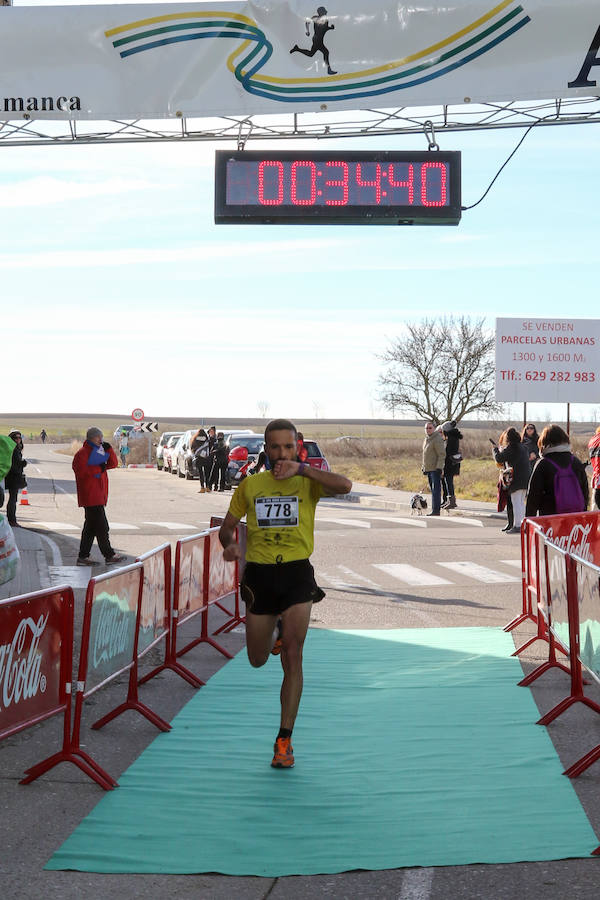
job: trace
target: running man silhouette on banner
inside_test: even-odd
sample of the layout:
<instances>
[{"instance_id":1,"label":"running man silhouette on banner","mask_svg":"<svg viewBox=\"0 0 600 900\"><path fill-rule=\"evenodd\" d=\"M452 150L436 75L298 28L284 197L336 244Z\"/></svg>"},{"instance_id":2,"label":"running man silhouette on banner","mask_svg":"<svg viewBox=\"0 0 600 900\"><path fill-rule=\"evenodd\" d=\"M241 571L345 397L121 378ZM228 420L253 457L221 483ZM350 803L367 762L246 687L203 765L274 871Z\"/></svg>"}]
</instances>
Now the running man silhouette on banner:
<instances>
[{"instance_id":1,"label":"running man silhouette on banner","mask_svg":"<svg viewBox=\"0 0 600 900\"><path fill-rule=\"evenodd\" d=\"M328 23L327 14L327 10L323 7L319 7L316 14L306 21L306 36L310 37L310 21L313 23L313 34L312 45L309 50L300 48L296 43L289 53L298 52L309 57L313 57L317 52L321 52L329 75L334 75L338 73L330 67L329 51L324 44L324 39L328 30L333 30L336 26Z\"/></svg>"}]
</instances>

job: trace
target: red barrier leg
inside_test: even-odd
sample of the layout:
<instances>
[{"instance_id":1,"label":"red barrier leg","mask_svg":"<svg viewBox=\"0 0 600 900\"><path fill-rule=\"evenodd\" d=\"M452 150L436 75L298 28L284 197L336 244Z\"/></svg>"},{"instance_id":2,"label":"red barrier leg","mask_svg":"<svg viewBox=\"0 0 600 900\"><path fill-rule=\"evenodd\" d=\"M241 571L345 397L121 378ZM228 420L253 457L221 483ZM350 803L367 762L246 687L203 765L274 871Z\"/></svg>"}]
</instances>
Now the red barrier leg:
<instances>
[{"instance_id":1,"label":"red barrier leg","mask_svg":"<svg viewBox=\"0 0 600 900\"><path fill-rule=\"evenodd\" d=\"M119 786L102 770L98 771L96 767L89 764L87 760L80 758L76 748L72 746L70 732L71 710L70 698L64 714L63 739L63 745L61 750L26 770L26 776L20 780L19 784L29 784L62 762L69 762L75 765L107 791Z\"/></svg>"},{"instance_id":2,"label":"red barrier leg","mask_svg":"<svg viewBox=\"0 0 600 900\"><path fill-rule=\"evenodd\" d=\"M220 608L227 612L231 617L228 622L225 623L216 630L213 634L215 636L222 633L228 633L241 624L245 624L245 616L241 616L240 611L240 607L239 588L235 593L235 601L233 614L231 613L219 604Z\"/></svg>"},{"instance_id":3,"label":"red barrier leg","mask_svg":"<svg viewBox=\"0 0 600 900\"><path fill-rule=\"evenodd\" d=\"M562 773L570 778L577 777L600 758L600 744L595 747L568 768Z\"/></svg>"},{"instance_id":4,"label":"red barrier leg","mask_svg":"<svg viewBox=\"0 0 600 900\"><path fill-rule=\"evenodd\" d=\"M546 643L549 643L548 632L544 618L540 613L538 613L537 620L537 635L527 641L520 647L514 651L511 655L516 656L535 643L540 640Z\"/></svg>"},{"instance_id":5,"label":"red barrier leg","mask_svg":"<svg viewBox=\"0 0 600 900\"><path fill-rule=\"evenodd\" d=\"M200 643L207 643L224 655L227 659L232 659L234 656L208 635L208 608L204 608L201 613L202 619L201 633L200 636L191 641L183 648L177 652L177 656L181 656Z\"/></svg>"},{"instance_id":6,"label":"red barrier leg","mask_svg":"<svg viewBox=\"0 0 600 900\"><path fill-rule=\"evenodd\" d=\"M92 728L96 730L101 728L106 724L127 710L134 710L140 713L144 716L161 731L166 732L171 730L171 725L154 712L146 705L139 700L137 688L138 682L138 668L136 660L130 672L128 695L125 701L113 710L92 724Z\"/></svg>"},{"instance_id":7,"label":"red barrier leg","mask_svg":"<svg viewBox=\"0 0 600 900\"><path fill-rule=\"evenodd\" d=\"M579 657L580 652L579 629L579 607L576 565L573 559L567 555L566 560L566 572L569 632L570 664L571 686L570 695L539 719L537 724L548 725L569 708L576 703L582 703L594 711L600 713L600 705L591 700L584 695L582 667Z\"/></svg>"},{"instance_id":8,"label":"red barrier leg","mask_svg":"<svg viewBox=\"0 0 600 900\"><path fill-rule=\"evenodd\" d=\"M171 631L167 636L165 647L165 657L163 663L139 679L138 684L142 684L148 681L156 675L165 670L171 670L188 682L192 687L197 688L205 685L205 682L180 663L177 659L174 651L176 642L173 632L174 624Z\"/></svg>"}]
</instances>

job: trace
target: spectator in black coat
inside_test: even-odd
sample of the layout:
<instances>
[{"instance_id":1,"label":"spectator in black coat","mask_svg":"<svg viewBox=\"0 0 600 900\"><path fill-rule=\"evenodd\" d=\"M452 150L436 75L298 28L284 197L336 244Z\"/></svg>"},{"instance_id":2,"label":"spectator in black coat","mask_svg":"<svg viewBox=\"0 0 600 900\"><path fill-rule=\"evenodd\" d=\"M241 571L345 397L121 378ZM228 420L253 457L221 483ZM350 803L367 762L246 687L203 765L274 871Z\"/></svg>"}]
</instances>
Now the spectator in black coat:
<instances>
[{"instance_id":1,"label":"spectator in black coat","mask_svg":"<svg viewBox=\"0 0 600 900\"><path fill-rule=\"evenodd\" d=\"M25 477L23 471L27 465L27 461L22 458L23 445L22 434L19 430L14 430L9 433L9 437L14 441L15 445L12 456L11 468L5 477L5 486L9 493L9 498L7 504L7 517L8 521L11 526L17 526L16 515L16 508L19 490L26 486Z\"/></svg>"},{"instance_id":2,"label":"spectator in black coat","mask_svg":"<svg viewBox=\"0 0 600 900\"><path fill-rule=\"evenodd\" d=\"M229 452L224 440L224 434L220 431L217 436L216 443L211 451L212 466L210 478L210 489L224 491L225 487L226 472L228 463Z\"/></svg>"},{"instance_id":3,"label":"spectator in black coat","mask_svg":"<svg viewBox=\"0 0 600 900\"><path fill-rule=\"evenodd\" d=\"M521 441L527 449L530 465L530 472L532 471L540 455L538 447L539 436L536 428L534 424L529 423L525 425L521 434Z\"/></svg>"},{"instance_id":4,"label":"spectator in black coat","mask_svg":"<svg viewBox=\"0 0 600 900\"><path fill-rule=\"evenodd\" d=\"M555 466L565 469L571 464L582 492L581 512L586 510L589 502L589 485L584 464L572 454L568 436L562 428L554 423L544 427L539 440L539 448L541 457L536 464L529 483L526 505L526 516L551 515L566 511L557 509L555 493L555 479L557 472Z\"/></svg>"},{"instance_id":5,"label":"spectator in black coat","mask_svg":"<svg viewBox=\"0 0 600 900\"><path fill-rule=\"evenodd\" d=\"M442 482L443 499L442 504L442 508L451 509L457 508L454 486L454 478L460 474L460 464L462 457L460 450L460 441L463 437L461 432L457 428L456 422L453 420L442 423L440 430L446 442L446 451Z\"/></svg>"},{"instance_id":6,"label":"spectator in black coat","mask_svg":"<svg viewBox=\"0 0 600 900\"><path fill-rule=\"evenodd\" d=\"M514 427L510 427L501 434L498 445L493 447L493 455L496 463L511 467L513 471L512 481L507 487L508 496L507 505L507 525L502 530L508 534L520 532L520 527L525 514L525 501L530 472L528 454L526 448L521 442L520 435Z\"/></svg>"}]
</instances>

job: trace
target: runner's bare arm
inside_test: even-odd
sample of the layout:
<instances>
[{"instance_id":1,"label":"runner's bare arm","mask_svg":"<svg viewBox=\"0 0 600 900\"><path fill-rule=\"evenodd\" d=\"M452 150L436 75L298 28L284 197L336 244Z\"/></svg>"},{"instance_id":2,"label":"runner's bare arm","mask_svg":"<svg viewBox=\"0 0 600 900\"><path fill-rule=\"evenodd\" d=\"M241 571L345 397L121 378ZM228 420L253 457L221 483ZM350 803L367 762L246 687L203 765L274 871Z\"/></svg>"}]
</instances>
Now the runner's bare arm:
<instances>
[{"instance_id":1,"label":"runner's bare arm","mask_svg":"<svg viewBox=\"0 0 600 900\"><path fill-rule=\"evenodd\" d=\"M276 480L281 480L300 474L304 477L314 480L321 484L329 495L350 493L352 486L352 482L344 476L333 472L328 472L317 469L306 464L290 460L278 460L273 467L273 475Z\"/></svg>"},{"instance_id":2,"label":"runner's bare arm","mask_svg":"<svg viewBox=\"0 0 600 900\"><path fill-rule=\"evenodd\" d=\"M241 548L235 539L234 532L239 520L233 516L229 511L225 517L224 521L219 530L219 539L223 547L223 558L227 561L233 561L241 558Z\"/></svg>"}]
</instances>

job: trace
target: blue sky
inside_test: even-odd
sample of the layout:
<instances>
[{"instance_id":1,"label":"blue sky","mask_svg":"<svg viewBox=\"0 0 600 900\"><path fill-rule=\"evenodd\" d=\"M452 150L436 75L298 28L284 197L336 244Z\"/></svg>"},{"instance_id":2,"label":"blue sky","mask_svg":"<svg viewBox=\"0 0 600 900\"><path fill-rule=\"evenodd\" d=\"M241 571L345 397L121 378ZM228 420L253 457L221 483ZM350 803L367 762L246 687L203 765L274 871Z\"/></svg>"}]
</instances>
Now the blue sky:
<instances>
[{"instance_id":1,"label":"blue sky","mask_svg":"<svg viewBox=\"0 0 600 900\"><path fill-rule=\"evenodd\" d=\"M459 227L370 227L214 226L213 221L213 146L201 143L80 147L0 148L0 212L3 224L0 251L3 302L3 359L14 386L7 411L119 413L141 406L148 416L255 416L258 401L268 401L271 415L361 418L386 414L377 401L378 355L409 321L448 314L486 317L491 329L497 316L593 318L598 269L599 197L597 166L600 138L594 125L534 129L482 204L465 214ZM522 134L520 129L437 136L442 150L462 150L463 205L477 201ZM402 137L327 143L327 148L426 149L425 138ZM529 417L566 414L560 407L531 405ZM271 148L300 149L302 143L278 143ZM574 419L590 410L573 407ZM248 147L270 149L265 142Z\"/></svg>"}]
</instances>

